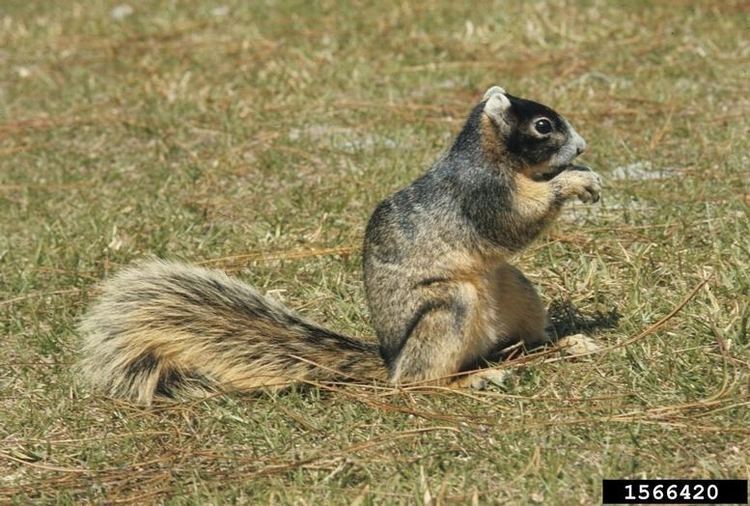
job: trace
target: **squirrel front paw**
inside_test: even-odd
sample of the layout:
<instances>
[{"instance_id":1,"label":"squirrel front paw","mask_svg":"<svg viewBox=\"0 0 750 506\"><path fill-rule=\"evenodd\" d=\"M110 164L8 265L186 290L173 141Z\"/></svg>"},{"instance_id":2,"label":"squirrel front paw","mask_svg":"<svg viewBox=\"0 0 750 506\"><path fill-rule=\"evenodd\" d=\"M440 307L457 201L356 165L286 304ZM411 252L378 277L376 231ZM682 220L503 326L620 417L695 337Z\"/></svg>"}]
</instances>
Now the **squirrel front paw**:
<instances>
[{"instance_id":1,"label":"squirrel front paw","mask_svg":"<svg viewBox=\"0 0 750 506\"><path fill-rule=\"evenodd\" d=\"M584 166L571 166L552 179L551 183L562 200L566 200L577 196L584 203L599 201L602 185L602 179L599 175L589 168Z\"/></svg>"}]
</instances>

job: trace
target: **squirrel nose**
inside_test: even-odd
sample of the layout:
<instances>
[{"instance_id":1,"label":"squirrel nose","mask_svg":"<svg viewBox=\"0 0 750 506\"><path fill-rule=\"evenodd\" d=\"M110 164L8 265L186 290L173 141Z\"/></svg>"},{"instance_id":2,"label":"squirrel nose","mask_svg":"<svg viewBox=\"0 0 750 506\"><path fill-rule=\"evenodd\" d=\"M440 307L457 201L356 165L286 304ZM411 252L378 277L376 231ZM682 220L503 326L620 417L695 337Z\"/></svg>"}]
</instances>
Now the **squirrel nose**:
<instances>
[{"instance_id":1,"label":"squirrel nose","mask_svg":"<svg viewBox=\"0 0 750 506\"><path fill-rule=\"evenodd\" d=\"M584 152L585 152L587 146L585 141L581 138L581 142L578 143L576 150L576 157Z\"/></svg>"}]
</instances>

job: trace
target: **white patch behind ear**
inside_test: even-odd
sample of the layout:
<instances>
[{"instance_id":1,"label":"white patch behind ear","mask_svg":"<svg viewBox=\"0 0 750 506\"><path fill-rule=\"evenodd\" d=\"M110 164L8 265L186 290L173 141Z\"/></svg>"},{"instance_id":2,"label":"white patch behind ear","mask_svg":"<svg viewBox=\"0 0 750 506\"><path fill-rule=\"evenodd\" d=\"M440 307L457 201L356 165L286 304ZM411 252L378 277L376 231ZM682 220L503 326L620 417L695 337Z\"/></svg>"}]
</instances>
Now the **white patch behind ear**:
<instances>
[{"instance_id":1,"label":"white patch behind ear","mask_svg":"<svg viewBox=\"0 0 750 506\"><path fill-rule=\"evenodd\" d=\"M506 115L506 111L510 108L511 104L510 101L504 93L498 93L490 96L487 100L484 107L484 111L496 124L507 124Z\"/></svg>"},{"instance_id":2,"label":"white patch behind ear","mask_svg":"<svg viewBox=\"0 0 750 506\"><path fill-rule=\"evenodd\" d=\"M496 85L491 87L484 93L483 100L487 100L489 98L494 95L499 94L505 95L506 91L501 87Z\"/></svg>"}]
</instances>

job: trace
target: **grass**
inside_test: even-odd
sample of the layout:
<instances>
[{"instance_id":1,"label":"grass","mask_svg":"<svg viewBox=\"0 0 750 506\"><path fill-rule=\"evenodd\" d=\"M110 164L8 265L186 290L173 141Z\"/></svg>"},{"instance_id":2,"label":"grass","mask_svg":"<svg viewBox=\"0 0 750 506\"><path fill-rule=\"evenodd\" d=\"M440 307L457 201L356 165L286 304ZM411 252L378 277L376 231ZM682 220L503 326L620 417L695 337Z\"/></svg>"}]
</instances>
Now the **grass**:
<instances>
[{"instance_id":1,"label":"grass","mask_svg":"<svg viewBox=\"0 0 750 506\"><path fill-rule=\"evenodd\" d=\"M133 13L117 21L111 14L117 2L28 2L5 0L0 17L0 387L0 501L18 504L99 502L372 504L377 503L511 503L587 504L599 502L601 478L750 478L750 263L748 171L750 101L747 94L750 18L747 2L636 1L437 3L432 7L407 3L132 1ZM415 178L444 149L483 90L497 82L513 93L548 103L567 116L590 143L585 159L607 178L603 204L570 206L556 226L517 260L553 307L559 328L584 329L606 347L602 353L571 361L550 350L512 363L514 377L506 389L481 392L405 390L334 384L245 398L234 396L146 410L90 394L71 372L76 356L75 322L90 301L96 281L136 259L154 254L222 267L326 325L354 335L371 336L361 280L360 244L368 215L380 199Z\"/></svg>"}]
</instances>

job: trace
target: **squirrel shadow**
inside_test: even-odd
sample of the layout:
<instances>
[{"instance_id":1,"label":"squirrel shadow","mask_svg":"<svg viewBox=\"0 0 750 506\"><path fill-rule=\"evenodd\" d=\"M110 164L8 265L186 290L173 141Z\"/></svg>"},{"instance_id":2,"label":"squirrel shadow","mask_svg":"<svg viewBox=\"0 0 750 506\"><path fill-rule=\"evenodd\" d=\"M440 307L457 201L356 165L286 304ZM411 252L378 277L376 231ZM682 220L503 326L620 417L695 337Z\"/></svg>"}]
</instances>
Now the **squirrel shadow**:
<instances>
[{"instance_id":1,"label":"squirrel shadow","mask_svg":"<svg viewBox=\"0 0 750 506\"><path fill-rule=\"evenodd\" d=\"M622 316L615 307L606 312L598 311L589 314L585 314L578 309L569 299L554 300L548 307L548 314L550 326L557 338L561 338L569 335L602 329L609 329L616 328Z\"/></svg>"}]
</instances>

